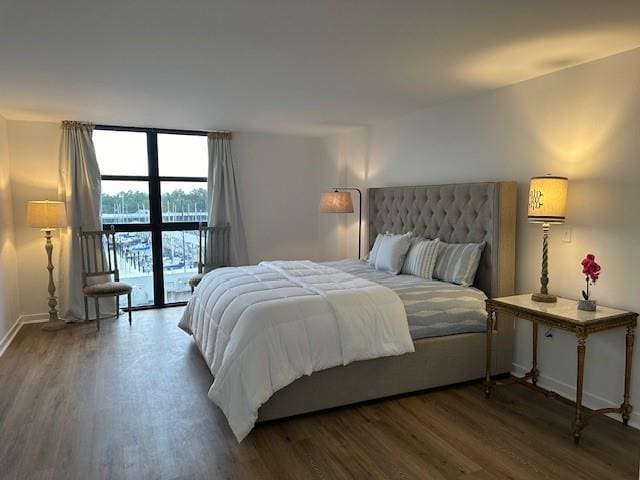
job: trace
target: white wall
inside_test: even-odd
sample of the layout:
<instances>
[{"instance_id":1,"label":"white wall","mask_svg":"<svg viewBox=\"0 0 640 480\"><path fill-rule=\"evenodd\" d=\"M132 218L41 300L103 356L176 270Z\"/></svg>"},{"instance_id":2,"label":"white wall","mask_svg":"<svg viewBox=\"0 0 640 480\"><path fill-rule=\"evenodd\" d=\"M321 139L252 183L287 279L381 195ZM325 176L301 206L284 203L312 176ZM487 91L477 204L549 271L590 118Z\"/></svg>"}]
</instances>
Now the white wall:
<instances>
[{"instance_id":1,"label":"white wall","mask_svg":"<svg viewBox=\"0 0 640 480\"><path fill-rule=\"evenodd\" d=\"M362 231L361 235L362 249L361 255L363 259L367 252L366 229L366 212L367 208L366 187L364 180L368 161L369 145L368 129L357 128L345 134L326 137L325 142L326 155L332 160L325 161L326 168L332 168L338 172L333 175L339 182L330 186L360 187L362 194ZM359 217L357 194L353 191L352 198L354 209L354 214L329 215L340 219L332 229L325 225L321 225L321 231L324 236L322 240L324 254L323 258L329 260L348 257L357 259L358 253L358 221ZM328 216L321 214L321 218Z\"/></svg>"},{"instance_id":2,"label":"white wall","mask_svg":"<svg viewBox=\"0 0 640 480\"><path fill-rule=\"evenodd\" d=\"M19 296L17 288L17 258L15 248L16 243L14 235L11 188L10 179L10 161L8 144L7 121L0 115L0 353L5 343L4 339L13 332L10 331L19 318Z\"/></svg>"},{"instance_id":3,"label":"white wall","mask_svg":"<svg viewBox=\"0 0 640 480\"><path fill-rule=\"evenodd\" d=\"M317 208L320 192L336 183L336 169L330 166L323 139L312 137L235 132L232 146L251 263L265 259L317 259L326 257L318 231L320 227L335 228L338 218L318 219ZM15 222L15 234L19 264L18 284L21 292L29 292L22 295L19 311L22 315L46 313L47 287L46 258L42 233L27 226L25 219L26 201L36 199L57 198L58 152L61 131L58 123L39 122L7 121L12 160L11 181L13 192L13 215ZM54 259L57 264L58 239L54 236Z\"/></svg>"},{"instance_id":4,"label":"white wall","mask_svg":"<svg viewBox=\"0 0 640 480\"><path fill-rule=\"evenodd\" d=\"M406 117L391 119L362 131L329 139L328 144L345 152L364 138L364 146L348 160L348 182L364 187L373 186L429 184L491 180L517 180L519 184L517 263L517 291L523 293L537 290L540 271L541 233L539 225L527 224L526 217L528 180L531 176L550 173L569 176L570 180L567 218L573 234L571 243L560 242L562 228L552 227L550 251L550 290L567 297L577 298L583 285L579 264L585 253L593 252L603 267L601 278L594 291L595 297L603 304L640 311L640 207L640 48L629 52L480 95L436 106ZM593 335L587 342L586 401L595 406L621 403L624 365L624 331L618 331ZM540 340L542 382L571 394L575 381L575 337L555 330L553 339ZM514 369L530 366L530 324L520 322L517 330ZM633 394L636 404L640 396L640 364L637 360L633 376ZM353 232L347 232L342 241L351 253ZM640 418L636 412L634 419L637 425Z\"/></svg>"},{"instance_id":5,"label":"white wall","mask_svg":"<svg viewBox=\"0 0 640 480\"><path fill-rule=\"evenodd\" d=\"M11 182L13 198L13 214L15 230L16 249L19 263L18 276L18 286L20 293L20 315L37 315L48 311L47 303L48 295L47 287L48 279L44 234L40 230L26 226L26 205L29 200L57 200L58 162L58 152L61 129L58 123L7 121L8 127L11 161ZM59 240L58 233L54 232L53 242L54 248L53 254L54 266L57 266Z\"/></svg>"},{"instance_id":6,"label":"white wall","mask_svg":"<svg viewBox=\"0 0 640 480\"><path fill-rule=\"evenodd\" d=\"M318 259L321 255L317 209L322 186L318 181L323 175L332 174L326 170L324 144L321 138L272 134L238 132L233 135L232 152L235 164L243 218L246 231L250 264L267 259Z\"/></svg>"}]
</instances>

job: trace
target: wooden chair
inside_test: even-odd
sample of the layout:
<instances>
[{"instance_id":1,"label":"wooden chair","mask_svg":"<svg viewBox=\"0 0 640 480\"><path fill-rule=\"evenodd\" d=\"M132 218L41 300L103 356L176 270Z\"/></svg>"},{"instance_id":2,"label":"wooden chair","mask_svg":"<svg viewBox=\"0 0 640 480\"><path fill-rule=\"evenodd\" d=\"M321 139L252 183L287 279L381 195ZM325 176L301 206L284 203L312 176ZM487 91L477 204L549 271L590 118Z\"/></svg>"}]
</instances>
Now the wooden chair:
<instances>
[{"instance_id":1,"label":"wooden chair","mask_svg":"<svg viewBox=\"0 0 640 480\"><path fill-rule=\"evenodd\" d=\"M100 322L99 299L105 297L116 297L116 317L120 316L120 295L127 295L128 305L128 318L130 326L132 321L131 302L132 287L128 283L120 282L117 261L115 230L113 226L109 230L93 231L83 231L81 228L79 233L82 259L82 272L85 313L85 320L89 321L88 304L88 298L94 298L96 314L97 327L100 331ZM97 277L110 277L113 276L113 281L108 281L95 284L89 284L89 279Z\"/></svg>"},{"instance_id":2,"label":"wooden chair","mask_svg":"<svg viewBox=\"0 0 640 480\"><path fill-rule=\"evenodd\" d=\"M199 283L205 274L214 269L225 266L229 266L229 240L230 228L229 224L216 226L208 226L204 223L200 223L198 230L199 238L198 269L198 273L189 279L189 283L192 293Z\"/></svg>"}]
</instances>

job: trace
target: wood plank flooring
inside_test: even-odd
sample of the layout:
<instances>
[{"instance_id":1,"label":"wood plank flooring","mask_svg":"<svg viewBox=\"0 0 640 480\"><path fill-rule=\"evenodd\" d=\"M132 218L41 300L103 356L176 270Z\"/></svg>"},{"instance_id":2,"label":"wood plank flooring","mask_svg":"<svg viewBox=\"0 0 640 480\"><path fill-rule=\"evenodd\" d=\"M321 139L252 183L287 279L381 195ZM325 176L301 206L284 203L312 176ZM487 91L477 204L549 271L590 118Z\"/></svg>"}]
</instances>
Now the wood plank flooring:
<instances>
[{"instance_id":1,"label":"wood plank flooring","mask_svg":"<svg viewBox=\"0 0 640 480\"><path fill-rule=\"evenodd\" d=\"M479 383L410 395L259 425L240 445L235 441L220 410L206 398L212 378L193 341L176 327L181 309L135 312L131 329L125 318L104 321L98 334L94 324L76 325L58 332L42 332L39 325L25 325L0 361L0 479L196 479L203 478L318 479L366 478L415 479L637 479L640 432L607 418L594 418L584 432L580 447L573 444L570 425L573 408L518 385L497 389L491 400L486 401Z\"/></svg>"}]
</instances>

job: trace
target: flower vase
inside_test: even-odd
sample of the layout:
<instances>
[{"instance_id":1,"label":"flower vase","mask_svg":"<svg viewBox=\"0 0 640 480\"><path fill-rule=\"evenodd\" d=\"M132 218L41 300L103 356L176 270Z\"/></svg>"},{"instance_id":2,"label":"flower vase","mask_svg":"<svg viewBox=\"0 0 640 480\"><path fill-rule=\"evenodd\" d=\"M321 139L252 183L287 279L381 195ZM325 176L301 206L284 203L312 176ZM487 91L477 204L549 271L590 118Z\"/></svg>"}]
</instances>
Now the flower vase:
<instances>
[{"instance_id":1,"label":"flower vase","mask_svg":"<svg viewBox=\"0 0 640 480\"><path fill-rule=\"evenodd\" d=\"M578 309L584 311L596 311L596 309L597 305L595 300L587 300L581 299L579 300L578 301Z\"/></svg>"}]
</instances>

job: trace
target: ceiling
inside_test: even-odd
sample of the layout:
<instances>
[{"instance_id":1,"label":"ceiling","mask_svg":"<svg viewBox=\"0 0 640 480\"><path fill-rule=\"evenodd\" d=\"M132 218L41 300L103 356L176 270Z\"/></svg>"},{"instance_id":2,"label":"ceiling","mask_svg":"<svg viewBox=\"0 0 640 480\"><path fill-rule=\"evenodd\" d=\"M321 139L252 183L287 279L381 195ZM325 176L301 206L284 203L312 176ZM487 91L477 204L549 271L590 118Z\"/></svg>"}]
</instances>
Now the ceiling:
<instances>
[{"instance_id":1,"label":"ceiling","mask_svg":"<svg viewBox=\"0 0 640 480\"><path fill-rule=\"evenodd\" d=\"M110 1L62 0L47 2L28 0L0 0L0 114L9 119L56 121L66 119L112 124L174 128L243 130L322 135L372 123L386 117L408 113L453 98L497 88L640 46L640 1L544 0L385 0L186 0Z\"/></svg>"}]
</instances>

